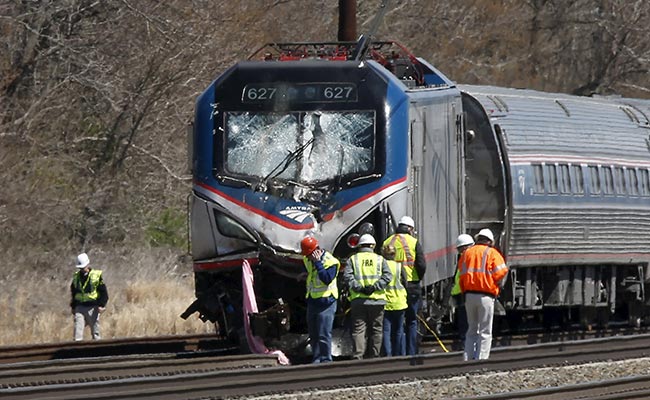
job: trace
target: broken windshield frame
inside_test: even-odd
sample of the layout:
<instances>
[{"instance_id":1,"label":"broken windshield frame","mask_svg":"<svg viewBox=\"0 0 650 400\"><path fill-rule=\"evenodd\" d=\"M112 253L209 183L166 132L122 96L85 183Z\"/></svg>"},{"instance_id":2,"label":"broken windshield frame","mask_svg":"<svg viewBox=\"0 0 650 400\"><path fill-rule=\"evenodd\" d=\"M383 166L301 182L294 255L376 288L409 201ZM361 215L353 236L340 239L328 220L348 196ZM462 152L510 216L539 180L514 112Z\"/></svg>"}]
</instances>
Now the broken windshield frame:
<instances>
[{"instance_id":1,"label":"broken windshield frame","mask_svg":"<svg viewBox=\"0 0 650 400\"><path fill-rule=\"evenodd\" d=\"M375 170L376 116L374 111L292 111L287 113L238 111L225 112L224 131L224 148L225 152L224 169L226 174L264 182L268 179L275 179L299 185L312 186L345 180L351 181L356 178L373 174Z\"/></svg>"}]
</instances>

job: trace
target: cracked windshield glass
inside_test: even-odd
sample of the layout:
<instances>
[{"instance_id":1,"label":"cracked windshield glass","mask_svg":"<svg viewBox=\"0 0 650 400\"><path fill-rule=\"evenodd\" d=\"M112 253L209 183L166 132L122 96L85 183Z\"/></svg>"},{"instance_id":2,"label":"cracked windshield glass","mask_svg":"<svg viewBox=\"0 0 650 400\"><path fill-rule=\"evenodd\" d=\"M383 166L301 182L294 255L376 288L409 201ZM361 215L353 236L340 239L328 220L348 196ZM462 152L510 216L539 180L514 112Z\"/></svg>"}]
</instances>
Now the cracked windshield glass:
<instances>
[{"instance_id":1,"label":"cracked windshield glass","mask_svg":"<svg viewBox=\"0 0 650 400\"><path fill-rule=\"evenodd\" d=\"M362 112L299 112L286 114L272 113L232 112L227 114L226 130L227 142L226 169L233 174L250 176L260 178L278 178L303 184L308 184L332 180L341 175L355 175L371 173L374 168L374 111Z\"/></svg>"}]
</instances>

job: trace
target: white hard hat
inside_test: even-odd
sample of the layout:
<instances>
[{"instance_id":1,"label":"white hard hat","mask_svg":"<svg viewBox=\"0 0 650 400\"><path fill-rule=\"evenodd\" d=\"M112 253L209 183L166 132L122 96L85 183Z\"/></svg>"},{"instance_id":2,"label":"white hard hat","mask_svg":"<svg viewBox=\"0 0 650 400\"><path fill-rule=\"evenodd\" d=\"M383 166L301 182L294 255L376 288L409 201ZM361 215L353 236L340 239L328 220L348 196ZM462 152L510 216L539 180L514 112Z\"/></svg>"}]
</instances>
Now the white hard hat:
<instances>
[{"instance_id":1,"label":"white hard hat","mask_svg":"<svg viewBox=\"0 0 650 400\"><path fill-rule=\"evenodd\" d=\"M408 226L412 228L415 228L414 220L410 217L408 216L404 216L399 220L398 225L404 225Z\"/></svg>"},{"instance_id":2,"label":"white hard hat","mask_svg":"<svg viewBox=\"0 0 650 400\"><path fill-rule=\"evenodd\" d=\"M364 245L372 245L372 246L376 245L376 243L375 239L372 235L368 234L363 234L360 238L358 244L359 246Z\"/></svg>"},{"instance_id":3,"label":"white hard hat","mask_svg":"<svg viewBox=\"0 0 650 400\"><path fill-rule=\"evenodd\" d=\"M489 239L490 241L494 242L494 237L492 231L486 228L480 230L476 237L482 236Z\"/></svg>"},{"instance_id":4,"label":"white hard hat","mask_svg":"<svg viewBox=\"0 0 650 400\"><path fill-rule=\"evenodd\" d=\"M461 234L457 237L456 246L458 248L463 246L472 245L475 243L472 237L468 234Z\"/></svg>"},{"instance_id":5,"label":"white hard hat","mask_svg":"<svg viewBox=\"0 0 650 400\"><path fill-rule=\"evenodd\" d=\"M89 263L89 258L87 254L86 253L82 253L77 256L76 264L76 268L81 269L86 267Z\"/></svg>"}]
</instances>

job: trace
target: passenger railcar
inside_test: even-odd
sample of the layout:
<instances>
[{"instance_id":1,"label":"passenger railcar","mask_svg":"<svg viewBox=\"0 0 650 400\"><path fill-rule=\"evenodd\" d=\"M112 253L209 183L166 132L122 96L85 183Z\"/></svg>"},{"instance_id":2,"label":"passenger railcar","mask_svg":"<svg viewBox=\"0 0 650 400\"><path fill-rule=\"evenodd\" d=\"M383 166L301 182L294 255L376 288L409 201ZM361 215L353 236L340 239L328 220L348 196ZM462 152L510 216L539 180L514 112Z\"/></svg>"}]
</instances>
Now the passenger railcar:
<instances>
[{"instance_id":1,"label":"passenger railcar","mask_svg":"<svg viewBox=\"0 0 650 400\"><path fill-rule=\"evenodd\" d=\"M644 314L646 280L650 278L648 237L650 233L650 124L650 101L588 98L523 90L457 85L426 61L416 57L395 42L372 43L366 56L360 58L356 43L271 44L221 74L197 100L191 141L194 184L190 200L192 249L197 299L183 315L199 312L202 319L217 323L222 333L234 332L241 324L241 265L244 259L255 265L258 298L265 313L253 316L258 335L276 336L304 332L304 288L299 241L309 233L344 262L350 252L348 237L370 222L379 241L393 232L397 219L406 214L414 218L427 261L425 314L440 319L447 313L448 283L455 272L455 237L462 232L474 233L485 226L492 229L512 271L500 302L513 314L560 307L579 310L585 319L592 310L616 311L639 320Z\"/></svg>"},{"instance_id":2,"label":"passenger railcar","mask_svg":"<svg viewBox=\"0 0 650 400\"><path fill-rule=\"evenodd\" d=\"M583 323L589 323L595 314L607 317L613 312L638 324L645 313L645 284L650 277L648 267L650 256L648 237L650 233L650 100L615 98L581 97L535 91L475 86L461 86L467 127L479 141L467 144L467 228L472 231L488 225L500 234L500 245L512 270L507 291L501 296L507 309L528 310L547 309L546 314L557 313L558 307L576 310Z\"/></svg>"}]
</instances>

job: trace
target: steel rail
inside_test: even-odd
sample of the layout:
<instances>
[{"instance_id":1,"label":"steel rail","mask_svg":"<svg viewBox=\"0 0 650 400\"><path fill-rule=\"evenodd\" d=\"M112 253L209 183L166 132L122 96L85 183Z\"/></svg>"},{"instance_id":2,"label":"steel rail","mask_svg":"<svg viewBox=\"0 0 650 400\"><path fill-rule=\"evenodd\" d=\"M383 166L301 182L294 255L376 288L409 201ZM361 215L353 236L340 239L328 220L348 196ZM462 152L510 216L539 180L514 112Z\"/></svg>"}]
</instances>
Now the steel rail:
<instances>
[{"instance_id":1,"label":"steel rail","mask_svg":"<svg viewBox=\"0 0 650 400\"><path fill-rule=\"evenodd\" d=\"M202 334L200 335L174 336L149 337L70 342L21 345L8 346L0 347L0 364L59 359L87 357L96 357L118 355L155 353L176 353L203 350L212 350L225 348L231 345L225 339L217 337L213 334Z\"/></svg>"},{"instance_id":2,"label":"steel rail","mask_svg":"<svg viewBox=\"0 0 650 400\"><path fill-rule=\"evenodd\" d=\"M613 379L548 388L521 391L506 393L500 393L492 395L460 398L456 400L512 400L517 399L540 400L556 400L589 399L609 400L622 399L635 399L644 400L650 398L650 375L639 375L622 378Z\"/></svg>"},{"instance_id":3,"label":"steel rail","mask_svg":"<svg viewBox=\"0 0 650 400\"><path fill-rule=\"evenodd\" d=\"M269 367L277 365L277 357L270 355L251 354L247 355L226 355L214 352L158 355L141 355L60 360L0 365L0 388L39 386L51 384L90 382L104 380L108 377L118 377L122 378L148 376L158 376L185 373L194 373L239 368L250 368Z\"/></svg>"}]
</instances>

